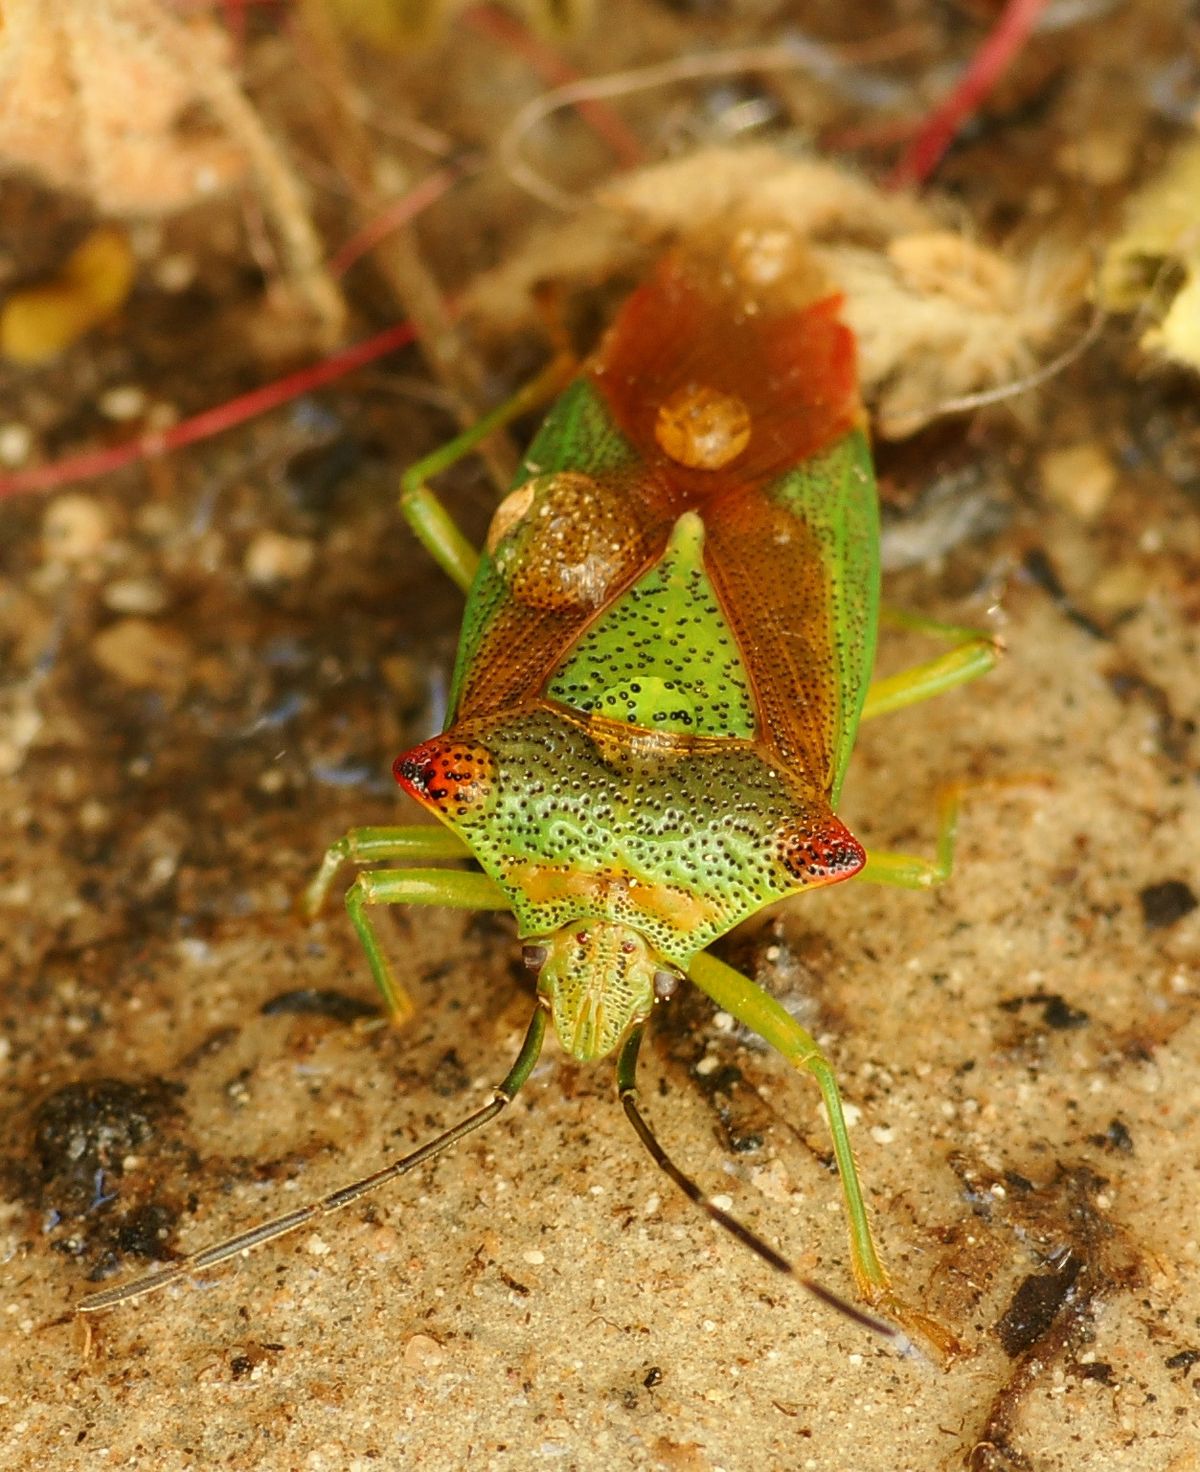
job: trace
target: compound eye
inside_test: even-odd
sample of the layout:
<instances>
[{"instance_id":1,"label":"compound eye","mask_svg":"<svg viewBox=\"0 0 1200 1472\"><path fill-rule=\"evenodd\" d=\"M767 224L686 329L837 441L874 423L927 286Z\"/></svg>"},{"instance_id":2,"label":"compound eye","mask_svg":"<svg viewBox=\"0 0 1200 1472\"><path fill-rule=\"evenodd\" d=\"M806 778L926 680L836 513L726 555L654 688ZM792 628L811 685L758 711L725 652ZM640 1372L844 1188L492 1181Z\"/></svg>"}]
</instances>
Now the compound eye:
<instances>
[{"instance_id":1,"label":"compound eye","mask_svg":"<svg viewBox=\"0 0 1200 1472\"><path fill-rule=\"evenodd\" d=\"M522 947L522 963L530 972L539 973L548 957L548 949L545 945L527 944Z\"/></svg>"},{"instance_id":2,"label":"compound eye","mask_svg":"<svg viewBox=\"0 0 1200 1472\"><path fill-rule=\"evenodd\" d=\"M681 979L677 973L663 969L654 972L653 982L655 1001L664 1002L670 1000L678 989Z\"/></svg>"}]
</instances>

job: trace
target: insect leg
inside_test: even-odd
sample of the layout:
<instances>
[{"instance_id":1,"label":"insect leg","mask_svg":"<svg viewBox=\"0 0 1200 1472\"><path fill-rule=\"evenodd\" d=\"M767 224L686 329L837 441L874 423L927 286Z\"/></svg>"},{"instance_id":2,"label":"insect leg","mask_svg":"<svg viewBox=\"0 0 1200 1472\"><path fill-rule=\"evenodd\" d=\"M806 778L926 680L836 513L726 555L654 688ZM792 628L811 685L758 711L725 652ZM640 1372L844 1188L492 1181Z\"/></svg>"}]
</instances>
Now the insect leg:
<instances>
[{"instance_id":1,"label":"insect leg","mask_svg":"<svg viewBox=\"0 0 1200 1472\"><path fill-rule=\"evenodd\" d=\"M391 1022L401 1026L413 1013L414 1005L406 988L397 980L384 952L369 913L370 905L411 904L478 910L510 910L510 902L492 880L480 873L449 870L385 869L362 872L345 894L346 907L364 950L374 979L383 997Z\"/></svg>"},{"instance_id":2,"label":"insect leg","mask_svg":"<svg viewBox=\"0 0 1200 1472\"><path fill-rule=\"evenodd\" d=\"M486 438L531 410L539 407L562 390L575 370L574 362L561 356L553 358L543 371L511 397L452 440L407 469L401 477L400 508L418 539L446 574L465 592L470 588L479 559L476 549L471 545L427 482L435 475L449 468L474 450Z\"/></svg>"},{"instance_id":3,"label":"insect leg","mask_svg":"<svg viewBox=\"0 0 1200 1472\"><path fill-rule=\"evenodd\" d=\"M746 977L707 952L699 954L688 968L689 977L722 1008L761 1036L795 1066L813 1075L825 1102L836 1159L843 1186L849 1222L853 1268L860 1289L869 1302L888 1289L890 1281L875 1249L834 1072L813 1037L771 996Z\"/></svg>"},{"instance_id":4,"label":"insect leg","mask_svg":"<svg viewBox=\"0 0 1200 1472\"><path fill-rule=\"evenodd\" d=\"M842 1185L848 1227L852 1270L860 1294L869 1305L891 1316L942 1355L955 1349L955 1338L935 1320L904 1303L892 1290L889 1276L878 1255L868 1217L836 1078L832 1066L814 1039L776 1000L746 977L711 954L702 952L688 966L688 977L722 1008L754 1031L795 1066L809 1073L819 1088L825 1108Z\"/></svg>"},{"instance_id":5,"label":"insect leg","mask_svg":"<svg viewBox=\"0 0 1200 1472\"><path fill-rule=\"evenodd\" d=\"M732 1235L778 1271L790 1274L794 1272L791 1264L761 1238L711 1201L694 1181L683 1173L668 1156L652 1132L637 1104L636 1064L645 1024L636 1027L630 1032L621 1048L616 1067L618 1095L627 1117L642 1143L657 1165L664 1171L689 1199Z\"/></svg>"},{"instance_id":6,"label":"insect leg","mask_svg":"<svg viewBox=\"0 0 1200 1472\"><path fill-rule=\"evenodd\" d=\"M312 1221L342 1209L453 1146L466 1135L494 1119L510 1103L530 1075L540 1053L546 1026L546 1009L540 1004L535 1012L516 1062L496 1089L490 1102L418 1149L389 1163L380 1169L309 1204L191 1254L169 1266L126 1283L84 1297L75 1308L81 1315L101 1311L143 1296L294 1231Z\"/></svg>"},{"instance_id":7,"label":"insect leg","mask_svg":"<svg viewBox=\"0 0 1200 1472\"><path fill-rule=\"evenodd\" d=\"M888 851L873 851L868 854L866 863L855 879L913 889L931 888L946 881L952 872L963 783L953 783L940 788L938 795L938 821L936 855L934 859Z\"/></svg>"},{"instance_id":8,"label":"insect leg","mask_svg":"<svg viewBox=\"0 0 1200 1472\"><path fill-rule=\"evenodd\" d=\"M643 1023L632 1029L621 1048L616 1067L618 1093L625 1113L639 1139L655 1162L690 1200L739 1241L776 1270L791 1276L797 1276L792 1265L759 1236L710 1200L696 1183L673 1162L655 1136L640 1110L637 1102L636 1065L644 1028ZM894 1327L856 1308L815 1281L805 1278L796 1278L800 1283L823 1302L862 1326L891 1339L901 1338Z\"/></svg>"},{"instance_id":9,"label":"insect leg","mask_svg":"<svg viewBox=\"0 0 1200 1472\"><path fill-rule=\"evenodd\" d=\"M343 863L371 864L401 860L426 861L461 859L469 857L467 846L450 830L442 825L420 825L363 827L352 829L328 848L318 871L303 893L300 903L302 914L310 920L322 909L333 881Z\"/></svg>"},{"instance_id":10,"label":"insect leg","mask_svg":"<svg viewBox=\"0 0 1200 1472\"><path fill-rule=\"evenodd\" d=\"M969 627L949 625L885 606L880 612L880 623L928 634L933 637L951 641L952 647L942 654L898 673L873 682L868 691L862 714L864 720L918 703L975 679L993 669L1000 658L1001 646L992 635Z\"/></svg>"},{"instance_id":11,"label":"insect leg","mask_svg":"<svg viewBox=\"0 0 1200 1472\"><path fill-rule=\"evenodd\" d=\"M869 851L865 865L854 878L909 889L928 889L946 882L953 870L959 813L964 793L1005 789L1026 789L1032 786L1044 788L1054 781L1046 773L1028 772L1001 777L966 780L946 784L939 788L937 801L938 821L935 857L931 859L921 856L881 850Z\"/></svg>"}]
</instances>

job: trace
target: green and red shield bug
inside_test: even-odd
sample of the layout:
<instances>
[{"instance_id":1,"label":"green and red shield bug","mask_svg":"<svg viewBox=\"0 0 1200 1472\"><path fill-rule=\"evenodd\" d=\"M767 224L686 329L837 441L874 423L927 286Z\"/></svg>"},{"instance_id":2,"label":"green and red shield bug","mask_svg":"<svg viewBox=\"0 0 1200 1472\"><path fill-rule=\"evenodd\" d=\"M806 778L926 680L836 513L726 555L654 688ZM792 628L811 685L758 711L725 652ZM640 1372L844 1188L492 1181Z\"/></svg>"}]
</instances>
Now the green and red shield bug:
<instances>
[{"instance_id":1,"label":"green and red shield bug","mask_svg":"<svg viewBox=\"0 0 1200 1472\"><path fill-rule=\"evenodd\" d=\"M941 1349L952 1337L895 1293L875 1247L833 1069L813 1038L768 994L705 948L771 902L852 876L921 888L946 878L952 859L958 801L943 800L937 860L865 851L835 814L859 721L923 699L989 670L997 651L986 635L906 620L952 640L949 650L905 673L871 684L879 610L879 510L850 333L836 297L791 246L784 262L750 231L704 253L672 252L625 305L600 347L565 387L562 364L404 477L401 506L425 547L468 594L445 732L397 758L395 777L442 825L356 829L331 847L306 897L315 913L341 865L476 859L483 873L419 867L363 869L346 901L391 1018L405 1020L413 1006L390 966L370 918L379 903L513 911L539 999L520 1055L489 1103L425 1146L329 1196L132 1282L82 1299L84 1313L133 1299L352 1203L496 1117L531 1074L550 1019L564 1049L583 1062L615 1054L619 1098L640 1139L679 1185L723 1225L781 1270L787 1261L713 1204L667 1159L638 1110L634 1072L646 1020L686 977L818 1083L843 1187L855 1286L866 1304ZM477 555L426 483L498 427L561 389ZM819 1297L894 1335L811 1282Z\"/></svg>"}]
</instances>

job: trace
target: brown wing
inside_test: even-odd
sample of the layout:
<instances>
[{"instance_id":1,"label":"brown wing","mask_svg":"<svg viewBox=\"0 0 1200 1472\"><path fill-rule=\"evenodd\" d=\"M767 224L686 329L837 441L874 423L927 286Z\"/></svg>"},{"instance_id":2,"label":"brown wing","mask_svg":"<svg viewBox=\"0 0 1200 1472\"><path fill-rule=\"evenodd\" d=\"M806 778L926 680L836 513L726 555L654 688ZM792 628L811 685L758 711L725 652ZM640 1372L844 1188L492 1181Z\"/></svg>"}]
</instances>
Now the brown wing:
<instances>
[{"instance_id":1,"label":"brown wing","mask_svg":"<svg viewBox=\"0 0 1200 1472\"><path fill-rule=\"evenodd\" d=\"M839 586L833 537L820 512L823 494L835 514L840 489L804 471L853 435L859 416L852 335L839 321L836 297L797 302L794 282L784 291L748 287L716 264L671 255L627 302L584 377L559 401L527 457L524 478L503 509L467 609L453 701L458 717L495 712L536 697L581 632L660 556L674 522L687 509L699 510L706 527L705 562L754 683L766 745L789 767L827 793L833 782L848 695L861 676L861 649L847 651L844 633L846 590Z\"/></svg>"}]
</instances>

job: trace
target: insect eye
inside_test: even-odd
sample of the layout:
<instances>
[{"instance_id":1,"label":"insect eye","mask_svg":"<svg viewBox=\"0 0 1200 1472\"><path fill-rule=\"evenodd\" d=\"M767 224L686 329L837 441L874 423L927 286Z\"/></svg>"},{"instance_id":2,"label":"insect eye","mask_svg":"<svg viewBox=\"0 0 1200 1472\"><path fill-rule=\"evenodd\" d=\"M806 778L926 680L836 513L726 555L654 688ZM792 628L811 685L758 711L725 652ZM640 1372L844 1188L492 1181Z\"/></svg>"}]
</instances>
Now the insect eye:
<instances>
[{"instance_id":1,"label":"insect eye","mask_svg":"<svg viewBox=\"0 0 1200 1472\"><path fill-rule=\"evenodd\" d=\"M670 999L678 989L680 978L676 973L663 969L655 971L653 979L654 994L657 1001L664 1002Z\"/></svg>"},{"instance_id":2,"label":"insect eye","mask_svg":"<svg viewBox=\"0 0 1200 1472\"><path fill-rule=\"evenodd\" d=\"M548 956L548 949L545 945L529 944L522 947L522 963L529 970L536 973L540 971Z\"/></svg>"}]
</instances>

